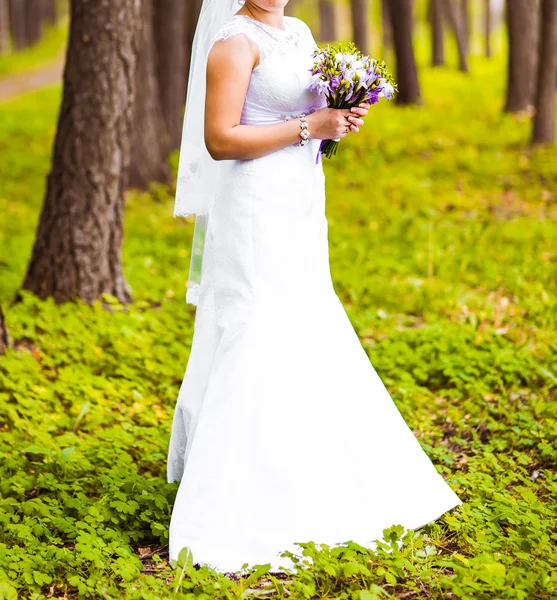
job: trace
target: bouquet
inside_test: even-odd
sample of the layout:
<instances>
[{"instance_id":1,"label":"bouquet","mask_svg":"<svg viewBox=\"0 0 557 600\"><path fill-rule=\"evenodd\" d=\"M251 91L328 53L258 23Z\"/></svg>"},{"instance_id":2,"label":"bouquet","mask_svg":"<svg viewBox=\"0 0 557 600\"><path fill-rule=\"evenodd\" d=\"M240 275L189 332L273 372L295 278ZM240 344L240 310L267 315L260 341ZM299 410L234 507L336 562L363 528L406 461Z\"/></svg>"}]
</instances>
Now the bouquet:
<instances>
[{"instance_id":1,"label":"bouquet","mask_svg":"<svg viewBox=\"0 0 557 600\"><path fill-rule=\"evenodd\" d=\"M362 103L376 104L380 98L392 99L397 89L394 79L385 64L362 54L352 42L345 46L341 45L329 46L325 49L318 48L314 53L314 63L311 69L312 79L310 90L326 97L329 107L339 109L349 109ZM336 154L340 140L324 140L321 145L320 152L329 158Z\"/></svg>"}]
</instances>

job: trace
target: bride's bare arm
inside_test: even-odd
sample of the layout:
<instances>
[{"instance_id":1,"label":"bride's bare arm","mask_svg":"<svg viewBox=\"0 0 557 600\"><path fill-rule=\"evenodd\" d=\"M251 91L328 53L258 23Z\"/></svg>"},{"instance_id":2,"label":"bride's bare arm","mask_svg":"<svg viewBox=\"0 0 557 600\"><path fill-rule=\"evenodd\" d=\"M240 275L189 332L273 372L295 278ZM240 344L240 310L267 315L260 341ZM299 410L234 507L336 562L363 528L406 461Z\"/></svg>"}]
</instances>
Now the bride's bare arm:
<instances>
[{"instance_id":1,"label":"bride's bare arm","mask_svg":"<svg viewBox=\"0 0 557 600\"><path fill-rule=\"evenodd\" d=\"M259 58L259 51L256 45L244 35L237 35L225 42L219 41L213 47L208 57L205 129L205 140L208 151L215 160L243 160L261 157L300 141L300 121L296 119L272 125L254 126L240 124L240 119L253 68L257 65ZM307 119L311 137L319 139L330 139L347 137L346 127L356 132L363 123L362 117L367 113L367 106L362 108L350 110L338 110L325 108L308 115Z\"/></svg>"}]
</instances>

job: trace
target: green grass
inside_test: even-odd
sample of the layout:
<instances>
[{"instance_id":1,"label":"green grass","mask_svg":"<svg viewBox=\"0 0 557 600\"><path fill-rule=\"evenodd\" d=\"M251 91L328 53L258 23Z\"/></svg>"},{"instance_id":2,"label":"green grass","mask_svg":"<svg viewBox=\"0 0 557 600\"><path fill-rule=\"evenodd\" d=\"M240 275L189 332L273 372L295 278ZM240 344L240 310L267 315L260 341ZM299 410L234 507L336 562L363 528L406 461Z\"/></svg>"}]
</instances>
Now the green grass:
<instances>
[{"instance_id":1,"label":"green grass","mask_svg":"<svg viewBox=\"0 0 557 600\"><path fill-rule=\"evenodd\" d=\"M4 77L10 75L38 68L56 60L61 54L66 46L68 34L68 19L64 18L57 24L53 26L45 27L43 37L39 43L34 46L21 51L8 53L0 56L0 77Z\"/></svg>"},{"instance_id":2,"label":"green grass","mask_svg":"<svg viewBox=\"0 0 557 600\"><path fill-rule=\"evenodd\" d=\"M278 598L375 600L381 598L548 599L557 596L556 512L557 312L557 164L555 148L529 148L529 120L502 115L503 64L475 59L469 77L447 69L421 71L426 107L399 109L385 104L374 109L361 135L342 143L337 159L327 164L330 254L334 284L371 359L424 448L464 501L463 506L411 538L402 550L371 552L352 546L340 549L305 547L315 565L290 581L280 581L257 569L250 580L232 581L205 568L194 570L184 556L184 575L177 598L243 598L247 587L268 582ZM26 294L20 304L10 303L24 276L40 211L60 96L60 88L51 88L2 105L0 112L0 215L0 296L15 347L0 358L0 582L0 598L20 597L169 598L178 582L164 560L170 512L176 487L164 483L165 456L172 413L189 351L194 312L184 301L192 225L172 218L172 191L154 187L152 194L128 194L124 254L125 271L136 301L129 309L41 302ZM390 544L400 533L395 529L387 535ZM421 490L408 489L408 502Z\"/></svg>"}]
</instances>

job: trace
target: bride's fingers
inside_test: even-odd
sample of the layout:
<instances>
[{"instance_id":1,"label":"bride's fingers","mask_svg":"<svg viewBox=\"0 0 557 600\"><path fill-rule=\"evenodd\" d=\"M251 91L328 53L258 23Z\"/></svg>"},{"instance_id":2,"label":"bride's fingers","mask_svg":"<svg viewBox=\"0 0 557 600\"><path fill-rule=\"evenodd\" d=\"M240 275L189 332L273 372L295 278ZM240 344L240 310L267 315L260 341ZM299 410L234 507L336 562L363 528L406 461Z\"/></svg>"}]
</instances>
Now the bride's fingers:
<instances>
[{"instance_id":1,"label":"bride's fingers","mask_svg":"<svg viewBox=\"0 0 557 600\"><path fill-rule=\"evenodd\" d=\"M351 125L350 128L351 132L357 132L355 133L359 132L359 127L355 126L356 125Z\"/></svg>"},{"instance_id":2,"label":"bride's fingers","mask_svg":"<svg viewBox=\"0 0 557 600\"><path fill-rule=\"evenodd\" d=\"M360 127L364 125L364 123L363 119L353 116L348 116L347 118L351 125L356 125L354 126Z\"/></svg>"},{"instance_id":3,"label":"bride's fingers","mask_svg":"<svg viewBox=\"0 0 557 600\"><path fill-rule=\"evenodd\" d=\"M361 117L365 117L368 113L369 108L365 105L361 105L356 107L352 107L350 110L352 113Z\"/></svg>"}]
</instances>

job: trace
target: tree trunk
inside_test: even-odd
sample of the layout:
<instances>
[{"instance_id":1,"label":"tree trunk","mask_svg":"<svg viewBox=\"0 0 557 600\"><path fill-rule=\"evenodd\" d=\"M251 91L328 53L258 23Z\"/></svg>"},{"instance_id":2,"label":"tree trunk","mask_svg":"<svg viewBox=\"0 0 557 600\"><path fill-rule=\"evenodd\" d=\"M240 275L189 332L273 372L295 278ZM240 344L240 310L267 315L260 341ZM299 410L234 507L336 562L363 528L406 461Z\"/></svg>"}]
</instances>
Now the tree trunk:
<instances>
[{"instance_id":1,"label":"tree trunk","mask_svg":"<svg viewBox=\"0 0 557 600\"><path fill-rule=\"evenodd\" d=\"M3 354L8 347L10 346L10 342L7 328L4 316L1 305L0 307L0 354Z\"/></svg>"},{"instance_id":2,"label":"tree trunk","mask_svg":"<svg viewBox=\"0 0 557 600\"><path fill-rule=\"evenodd\" d=\"M42 19L43 13L42 0L19 0L25 4L25 23L27 46L32 46L38 43L42 36Z\"/></svg>"},{"instance_id":3,"label":"tree trunk","mask_svg":"<svg viewBox=\"0 0 557 600\"><path fill-rule=\"evenodd\" d=\"M541 0L541 34L539 66L537 88L536 111L534 120L533 143L555 143L555 131L556 109L555 95L557 90L557 0Z\"/></svg>"},{"instance_id":4,"label":"tree trunk","mask_svg":"<svg viewBox=\"0 0 557 600\"><path fill-rule=\"evenodd\" d=\"M442 4L443 0L430 0L430 14L432 33L432 66L442 66L445 64L444 41L443 8Z\"/></svg>"},{"instance_id":5,"label":"tree trunk","mask_svg":"<svg viewBox=\"0 0 557 600\"><path fill-rule=\"evenodd\" d=\"M533 107L535 99L536 76L538 64L539 18L539 13L537 0L507 0L506 6L509 47L507 96L505 110L512 113L528 110Z\"/></svg>"},{"instance_id":6,"label":"tree trunk","mask_svg":"<svg viewBox=\"0 0 557 600\"><path fill-rule=\"evenodd\" d=\"M137 98L135 103L132 136L132 156L129 175L129 185L134 188L147 189L149 183L154 181L167 182L170 178L170 172L167 160L168 153L171 147L170 140L163 113L161 97L156 71L156 51L154 37L154 13L153 8L154 0L142 0L141 33L141 42L136 71L137 83ZM180 74L174 73L175 78Z\"/></svg>"},{"instance_id":7,"label":"tree trunk","mask_svg":"<svg viewBox=\"0 0 557 600\"><path fill-rule=\"evenodd\" d=\"M396 102L403 105L421 103L421 95L414 54L412 36L413 14L412 10L413 0L391 0L390 7L390 12L397 66L397 79L399 91Z\"/></svg>"},{"instance_id":8,"label":"tree trunk","mask_svg":"<svg viewBox=\"0 0 557 600\"><path fill-rule=\"evenodd\" d=\"M130 160L133 105L136 94L136 60L140 39L140 0L71 0L71 25L64 77L64 89L54 149L52 169L48 177L46 197L40 218L35 245L23 287L43 298L51 296L58 302L69 301L77 297L91 304L103 293L111 294L123 302L131 300L130 292L123 275L121 255L126 177Z\"/></svg>"},{"instance_id":9,"label":"tree trunk","mask_svg":"<svg viewBox=\"0 0 557 600\"><path fill-rule=\"evenodd\" d=\"M10 29L14 48L18 51L26 48L27 46L26 21L25 16L25 5L23 0L9 0L9 15Z\"/></svg>"},{"instance_id":10,"label":"tree trunk","mask_svg":"<svg viewBox=\"0 0 557 600\"><path fill-rule=\"evenodd\" d=\"M180 147L187 82L186 77L186 5L184 0L157 0L154 5L154 27L156 47L156 72L160 94L163 114L169 137L171 150Z\"/></svg>"},{"instance_id":11,"label":"tree trunk","mask_svg":"<svg viewBox=\"0 0 557 600\"><path fill-rule=\"evenodd\" d=\"M485 56L488 58L492 57L491 40L493 25L493 15L491 3L491 0L484 0L485 7L484 8L484 24L485 46Z\"/></svg>"},{"instance_id":12,"label":"tree trunk","mask_svg":"<svg viewBox=\"0 0 557 600\"><path fill-rule=\"evenodd\" d=\"M364 54L368 54L368 0L350 0L351 7L353 34L353 39L356 45Z\"/></svg>"},{"instance_id":13,"label":"tree trunk","mask_svg":"<svg viewBox=\"0 0 557 600\"><path fill-rule=\"evenodd\" d=\"M470 52L471 29L472 25L470 10L470 4L469 0L461 0L462 24L464 44L465 55L468 56Z\"/></svg>"},{"instance_id":14,"label":"tree trunk","mask_svg":"<svg viewBox=\"0 0 557 600\"><path fill-rule=\"evenodd\" d=\"M0 0L0 54L3 54L7 52L11 49L10 37L9 14L8 0Z\"/></svg>"},{"instance_id":15,"label":"tree trunk","mask_svg":"<svg viewBox=\"0 0 557 600\"><path fill-rule=\"evenodd\" d=\"M336 25L336 20L334 0L319 0L320 31L320 41L328 42L337 40Z\"/></svg>"},{"instance_id":16,"label":"tree trunk","mask_svg":"<svg viewBox=\"0 0 557 600\"><path fill-rule=\"evenodd\" d=\"M459 69L464 72L469 72L467 56L467 47L463 14L461 7L455 4L455 0L444 0L444 4L447 16L454 32L457 43L459 58Z\"/></svg>"},{"instance_id":17,"label":"tree trunk","mask_svg":"<svg viewBox=\"0 0 557 600\"><path fill-rule=\"evenodd\" d=\"M382 50L383 56L386 56L393 44L393 39L391 23L390 16L390 11L389 0L381 0L381 16L382 38Z\"/></svg>"},{"instance_id":18,"label":"tree trunk","mask_svg":"<svg viewBox=\"0 0 557 600\"><path fill-rule=\"evenodd\" d=\"M186 81L188 80L191 60L191 53L193 42L195 32L200 12L202 0L188 0L187 4L186 25ZM293 2L291 1L287 7Z\"/></svg>"},{"instance_id":19,"label":"tree trunk","mask_svg":"<svg viewBox=\"0 0 557 600\"><path fill-rule=\"evenodd\" d=\"M290 0L286 6L285 9L285 15L290 16L294 16L295 4L296 6L297 0Z\"/></svg>"},{"instance_id":20,"label":"tree trunk","mask_svg":"<svg viewBox=\"0 0 557 600\"><path fill-rule=\"evenodd\" d=\"M58 20L57 8L57 4L56 0L43 0L43 17L46 22L50 24L55 24Z\"/></svg>"}]
</instances>

